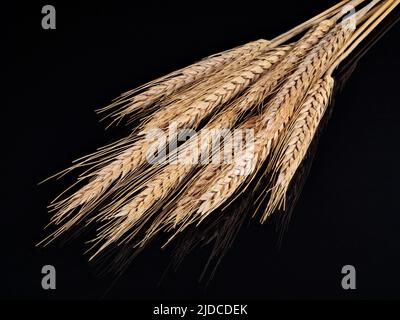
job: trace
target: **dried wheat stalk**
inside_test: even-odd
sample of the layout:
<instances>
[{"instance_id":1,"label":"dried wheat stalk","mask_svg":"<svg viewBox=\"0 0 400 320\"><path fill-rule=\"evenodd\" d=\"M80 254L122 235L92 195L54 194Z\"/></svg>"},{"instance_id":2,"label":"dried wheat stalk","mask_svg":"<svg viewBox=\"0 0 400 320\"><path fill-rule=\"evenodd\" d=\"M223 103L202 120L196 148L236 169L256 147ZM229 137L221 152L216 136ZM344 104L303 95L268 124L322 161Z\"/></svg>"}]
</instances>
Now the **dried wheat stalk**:
<instances>
[{"instance_id":1,"label":"dried wheat stalk","mask_svg":"<svg viewBox=\"0 0 400 320\"><path fill-rule=\"evenodd\" d=\"M283 205L288 187L308 148L327 107L333 84L332 71L400 1L396 0L373 0L354 16L359 24L355 32L337 20L344 14L340 9L346 4L360 5L365 0L341 1L327 11L272 41L260 40L217 54L126 93L100 112L110 111L116 121L126 116L143 118L139 130L85 158L71 168L93 166L79 177L79 181L90 181L71 195L52 203L50 207L55 213L51 221L58 228L49 238L55 238L91 214L89 222L103 223L94 242L95 256L114 243L129 243L141 232L142 239L135 244L142 245L160 231L173 232L170 239L190 225L201 222L217 209L231 201L245 189L264 165L268 164L266 172L271 175L270 199L260 222ZM210 163L199 168L198 161L192 161L192 150L198 147L197 159L211 159L213 146L223 144L215 137L224 138L229 132L222 129L255 129L254 145L242 139L230 143L235 151L233 163ZM174 155L160 160L172 163L148 166L148 157L152 150L166 148L176 137L176 133L149 137L146 132L155 128L165 131L172 121L177 130L196 129L200 127L200 131L176 149ZM285 46L280 45L300 32L309 29L300 40ZM94 214L94 210L104 199L109 201ZM204 134L207 139L199 140Z\"/></svg>"}]
</instances>

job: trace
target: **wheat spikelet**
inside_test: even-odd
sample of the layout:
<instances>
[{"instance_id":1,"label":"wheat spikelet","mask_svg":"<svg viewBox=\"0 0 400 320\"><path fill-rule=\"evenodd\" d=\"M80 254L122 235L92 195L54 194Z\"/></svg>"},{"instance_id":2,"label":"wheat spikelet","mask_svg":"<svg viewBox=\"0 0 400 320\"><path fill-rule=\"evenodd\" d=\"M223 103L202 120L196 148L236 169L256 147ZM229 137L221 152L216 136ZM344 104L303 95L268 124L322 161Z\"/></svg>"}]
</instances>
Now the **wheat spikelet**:
<instances>
[{"instance_id":1,"label":"wheat spikelet","mask_svg":"<svg viewBox=\"0 0 400 320\"><path fill-rule=\"evenodd\" d=\"M278 137L289 120L293 113L296 107L301 101L305 95L310 85L320 77L329 66L329 63L351 35L351 30L338 25L330 32L299 66L297 70L286 81L271 102L265 113L260 116L260 120L257 125L254 146L254 153L250 154L246 151L237 157L237 163L223 166L207 191L202 196L200 205L198 211L202 216L206 216L212 211L226 201L249 177L248 171L251 177L258 170L269 154L272 144Z\"/></svg>"},{"instance_id":2,"label":"wheat spikelet","mask_svg":"<svg viewBox=\"0 0 400 320\"><path fill-rule=\"evenodd\" d=\"M251 60L257 55L267 50L270 42L264 39L260 39L221 53L215 54L192 65L172 73L141 87L137 90L129 91L114 103L109 106L99 110L101 112L107 111L117 106L121 107L111 114L120 118L157 103L161 99L171 95L180 89L200 79L217 71L223 67L233 62L242 65ZM137 91L145 89L143 92L137 93Z\"/></svg>"},{"instance_id":3,"label":"wheat spikelet","mask_svg":"<svg viewBox=\"0 0 400 320\"><path fill-rule=\"evenodd\" d=\"M333 89L334 81L331 76L327 76L315 84L308 94L305 101L294 116L287 132L282 139L281 146L277 147L279 151L276 162L273 163L272 169L277 178L272 189L270 198L266 209L261 221L264 222L269 215L279 206L283 204L285 195L291 180L307 151L327 107Z\"/></svg>"}]
</instances>

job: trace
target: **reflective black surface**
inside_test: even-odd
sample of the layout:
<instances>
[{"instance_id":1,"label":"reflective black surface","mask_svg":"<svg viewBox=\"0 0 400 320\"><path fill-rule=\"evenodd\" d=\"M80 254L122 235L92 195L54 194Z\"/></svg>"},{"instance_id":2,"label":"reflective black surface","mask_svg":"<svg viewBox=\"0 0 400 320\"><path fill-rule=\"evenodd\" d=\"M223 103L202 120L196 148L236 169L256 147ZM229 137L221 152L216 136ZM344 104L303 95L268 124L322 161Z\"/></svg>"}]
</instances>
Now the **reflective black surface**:
<instances>
[{"instance_id":1,"label":"reflective black surface","mask_svg":"<svg viewBox=\"0 0 400 320\"><path fill-rule=\"evenodd\" d=\"M129 128L121 127L105 132L93 110L106 104L122 92L211 54L259 38L271 38L332 5L336 1L294 1L291 7L286 2L227 4L229 9L202 2L174 6L152 2L141 4L107 3L53 3L57 10L57 28L54 32L41 30L41 8L45 3L16 4L5 10L7 17L5 52L6 105L2 112L2 157L4 161L2 173L2 247L0 296L10 298L160 298L164 299L215 298L267 299L276 298L400 298L400 211L398 182L400 178L399 124L400 24L396 25L373 46L358 63L342 90L336 94L334 108L325 130L321 134L310 172L293 212L288 228L279 246L279 229L273 221L262 226L255 221L244 224L208 286L197 282L211 251L209 247L196 249L187 256L176 272L168 272L159 286L160 280L175 251L173 246L160 251L161 239L142 252L109 291L113 276L99 277L85 255L87 235L83 235L60 247L58 243L47 248L36 248L35 244L45 235L43 228L49 221L45 206L74 180L74 175L38 186L39 181L69 165L71 161L128 132ZM44 292L41 287L41 267L46 264L55 265L57 272L57 290ZM341 289L342 267L349 264L357 269L357 289L352 292ZM399 15L398 9L390 17Z\"/></svg>"}]
</instances>

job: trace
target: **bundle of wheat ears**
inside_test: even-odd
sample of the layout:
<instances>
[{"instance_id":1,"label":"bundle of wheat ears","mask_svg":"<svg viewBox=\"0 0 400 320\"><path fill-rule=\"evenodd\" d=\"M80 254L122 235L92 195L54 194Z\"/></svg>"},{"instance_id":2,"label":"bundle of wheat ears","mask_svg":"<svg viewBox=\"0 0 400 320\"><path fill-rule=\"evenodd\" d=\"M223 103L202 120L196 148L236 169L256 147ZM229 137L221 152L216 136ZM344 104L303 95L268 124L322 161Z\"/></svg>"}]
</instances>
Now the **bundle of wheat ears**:
<instances>
[{"instance_id":1,"label":"bundle of wheat ears","mask_svg":"<svg viewBox=\"0 0 400 320\"><path fill-rule=\"evenodd\" d=\"M363 0L342 1L326 11L272 40L259 40L213 55L126 93L101 110L113 123L139 121L128 136L100 149L95 153L80 159L70 168L64 171L60 175L77 168L86 168L75 185L52 202L49 210L54 213L49 224L55 229L42 243L47 244L73 227L80 225L86 227L92 224L97 227L97 236L91 242L91 259L111 247L117 248L122 244L128 244L130 249L141 248L157 235L167 233L169 242L189 227L199 228L225 214L231 203L245 191L260 192L254 203L267 202L255 217L263 223L273 213L285 208L286 194L293 178L307 152L329 104L335 82L332 74L336 68L398 4L400 0L375 0L367 3ZM221 157L222 150L231 157Z\"/></svg>"}]
</instances>

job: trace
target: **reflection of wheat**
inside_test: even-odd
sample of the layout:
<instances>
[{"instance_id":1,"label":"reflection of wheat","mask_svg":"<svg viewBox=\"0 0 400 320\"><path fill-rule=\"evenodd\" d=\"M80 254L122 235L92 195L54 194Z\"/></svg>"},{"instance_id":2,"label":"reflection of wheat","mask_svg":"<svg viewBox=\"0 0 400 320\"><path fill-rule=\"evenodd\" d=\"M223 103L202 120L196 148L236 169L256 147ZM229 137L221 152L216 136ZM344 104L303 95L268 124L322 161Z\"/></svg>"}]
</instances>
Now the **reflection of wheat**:
<instances>
[{"instance_id":1,"label":"reflection of wheat","mask_svg":"<svg viewBox=\"0 0 400 320\"><path fill-rule=\"evenodd\" d=\"M129 136L83 159L73 167L93 166L81 176L80 181L89 180L75 192L52 203L50 208L56 211L51 222L59 228L51 235L51 239L59 235L85 218L89 221L103 224L94 243L97 254L114 243L129 242L134 239L137 244L143 244L160 231L172 232L172 238L188 226L203 223L214 215L217 209L228 205L247 188L258 174L267 178L271 187L267 192L269 196L265 211L261 218L262 222L284 203L286 193L294 175L306 153L327 107L334 83L332 73L336 66L399 4L400 0L373 1L355 16L358 22L356 30L350 30L343 24L338 22L342 15L341 10L346 3L361 4L363 0L347 0L289 32L270 41L260 40L217 54L128 92L100 112L107 112L116 120L122 120L125 116L141 118L142 122ZM247 141L239 140L232 145L236 151L233 161L228 163L206 162L200 166L194 162L181 162L193 148L198 147L200 137L207 137L199 147L200 156L210 159L216 136L225 137L231 129L253 129L255 134L251 153L247 147ZM167 130L172 121L177 129L200 129L197 133L185 142L175 147L175 155L168 159L176 162L151 165L147 163L148 152L167 147L176 138L175 134L167 133L162 137L144 135L151 129ZM293 38L302 31L306 31L298 41Z\"/></svg>"}]
</instances>

